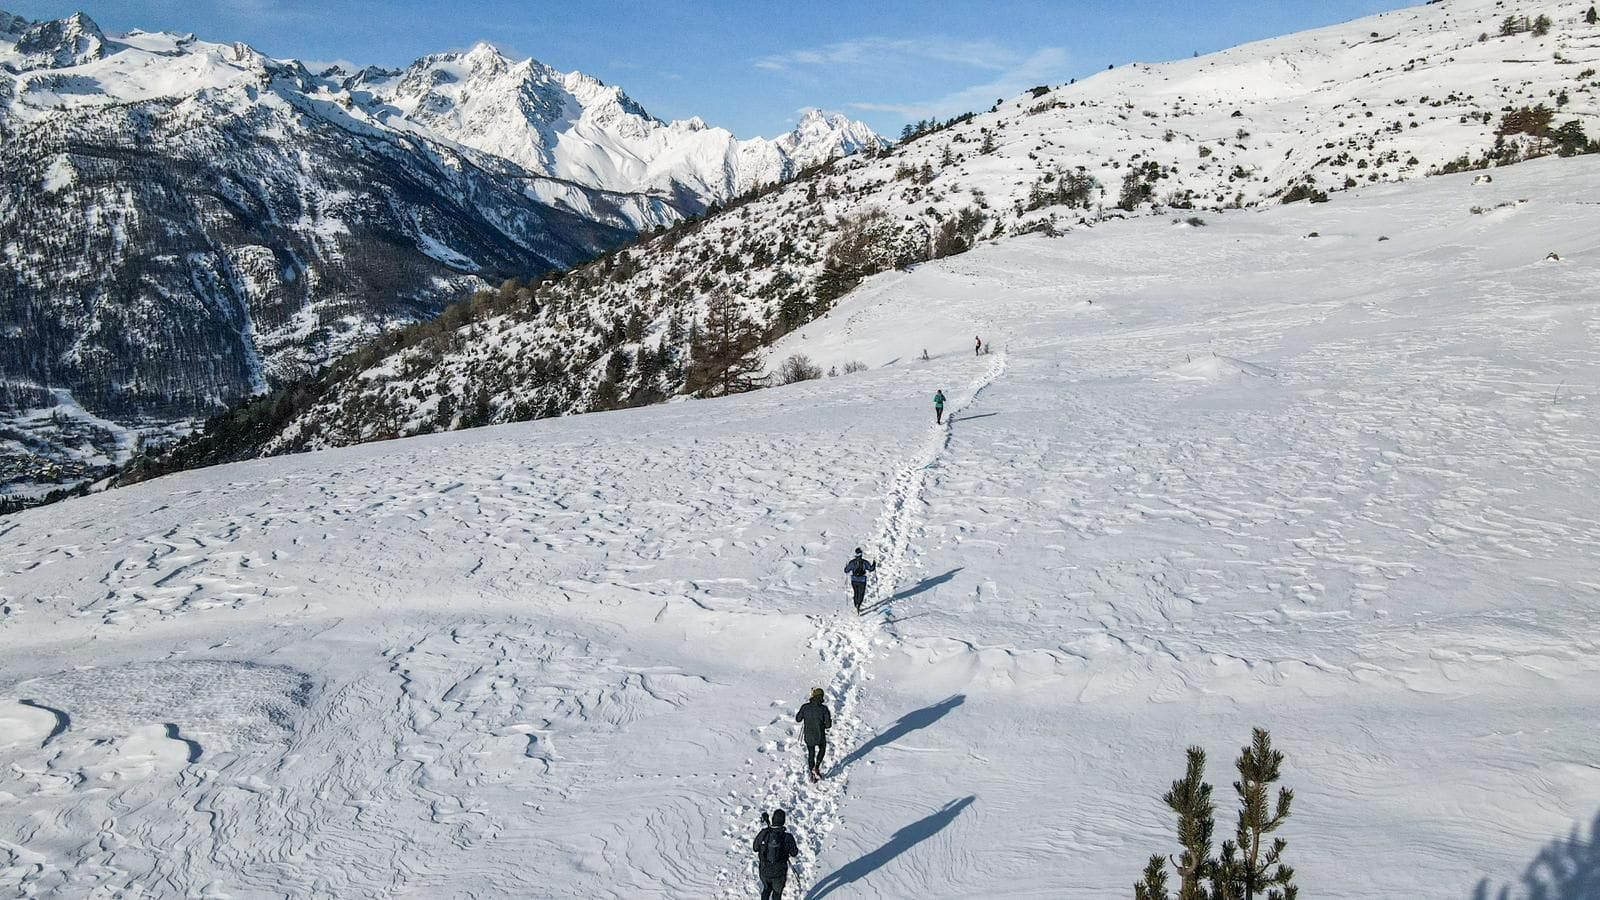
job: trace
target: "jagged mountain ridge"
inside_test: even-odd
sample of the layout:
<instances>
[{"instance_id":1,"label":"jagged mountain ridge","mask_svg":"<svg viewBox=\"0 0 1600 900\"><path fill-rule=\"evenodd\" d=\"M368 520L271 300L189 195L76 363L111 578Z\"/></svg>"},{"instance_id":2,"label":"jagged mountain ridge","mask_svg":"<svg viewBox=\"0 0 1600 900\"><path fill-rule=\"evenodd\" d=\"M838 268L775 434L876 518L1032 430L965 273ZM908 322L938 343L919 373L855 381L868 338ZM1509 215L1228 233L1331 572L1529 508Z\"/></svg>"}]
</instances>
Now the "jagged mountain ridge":
<instances>
[{"instance_id":1,"label":"jagged mountain ridge","mask_svg":"<svg viewBox=\"0 0 1600 900\"><path fill-rule=\"evenodd\" d=\"M709 127L698 118L667 123L655 118L621 90L580 72L563 73L532 59L513 61L489 44L481 43L466 52L428 56L403 70L365 69L339 79L343 89L375 119L402 127L421 126L433 134L516 163L528 171L609 190L686 198L702 207L790 177L802 168L883 143L865 124L809 109L794 130L776 139L738 140L725 129ZM323 75L339 77L336 69Z\"/></svg>"},{"instance_id":2,"label":"jagged mountain ridge","mask_svg":"<svg viewBox=\"0 0 1600 900\"><path fill-rule=\"evenodd\" d=\"M655 183L588 178L574 168L533 169L474 146L468 128L436 132L374 94L377 74L312 73L299 62L270 59L242 44L225 45L164 33L105 34L86 16L34 23L8 14L0 23L0 257L15 277L0 280L0 483L71 481L124 454L138 435L161 436L276 384L297 379L388 329L430 318L484 279L564 269L770 177L779 178L818 155L855 149L856 125L745 145L754 159L770 148L782 161L729 180L659 169ZM579 144L612 128L665 129L615 89L573 73L558 80L587 92L590 103L560 97L563 111L583 113L540 123L563 159L581 156ZM467 53L430 57L411 68L425 80L469 57L490 68L518 68L482 46ZM602 116L607 96L624 118ZM524 71L549 72L530 60Z\"/></svg>"},{"instance_id":3,"label":"jagged mountain ridge","mask_svg":"<svg viewBox=\"0 0 1600 900\"><path fill-rule=\"evenodd\" d=\"M1549 152L1540 138L1497 136L1496 123L1507 109L1565 98L1558 116L1596 129L1600 28L1585 23L1586 1L1529 5L1523 13L1553 18L1548 34L1496 34L1509 10L1493 0L1454 0L1395 12L1181 62L1127 66L1072 85L1044 87L900 145L888 154L848 159L699 224L680 229L507 302L483 304L452 334L405 341L389 352L357 360L306 393L314 400L273 421L273 437L252 446L220 440L193 458L198 461L326 447L421 432L647 402L685 389L693 322L704 319L709 299L729 298L771 338L825 311L864 275L959 251L976 240L1094 226L1107 216L1242 209L1301 196L1312 200L1369 183L1419 178L1466 160L1511 162L1524 152ZM1126 182L1133 184L1132 210L1116 210ZM824 368L850 361L821 359Z\"/></svg>"}]
</instances>

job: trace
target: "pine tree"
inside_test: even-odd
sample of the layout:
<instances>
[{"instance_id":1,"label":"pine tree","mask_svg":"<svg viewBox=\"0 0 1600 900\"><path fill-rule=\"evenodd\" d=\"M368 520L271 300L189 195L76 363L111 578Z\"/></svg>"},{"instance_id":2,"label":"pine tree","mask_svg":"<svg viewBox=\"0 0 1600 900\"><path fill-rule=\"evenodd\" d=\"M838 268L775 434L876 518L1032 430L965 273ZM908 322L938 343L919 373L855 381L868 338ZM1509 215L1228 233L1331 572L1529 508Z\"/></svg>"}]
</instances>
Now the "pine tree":
<instances>
[{"instance_id":1,"label":"pine tree","mask_svg":"<svg viewBox=\"0 0 1600 900\"><path fill-rule=\"evenodd\" d=\"M1171 900L1167 887L1167 874L1165 870L1165 859L1160 855L1153 855L1149 858L1141 881L1135 884L1135 900Z\"/></svg>"},{"instance_id":2,"label":"pine tree","mask_svg":"<svg viewBox=\"0 0 1600 900\"><path fill-rule=\"evenodd\" d=\"M1205 751L1198 746L1187 749L1187 767L1185 777L1175 782L1162 800L1178 815L1178 836L1184 852L1173 862L1180 879L1178 900L1209 900L1209 893L1202 886L1209 867L1214 827L1214 808L1211 785L1204 781Z\"/></svg>"},{"instance_id":3,"label":"pine tree","mask_svg":"<svg viewBox=\"0 0 1600 900\"><path fill-rule=\"evenodd\" d=\"M692 339L690 367L686 386L688 390L706 396L720 396L752 390L756 385L755 377L762 367L758 353L760 342L760 330L744 316L735 301L726 296L710 299L705 320Z\"/></svg>"},{"instance_id":4,"label":"pine tree","mask_svg":"<svg viewBox=\"0 0 1600 900\"><path fill-rule=\"evenodd\" d=\"M1254 900L1260 894L1268 900L1297 900L1297 889L1293 884L1293 869L1280 862L1287 842L1281 838L1273 839L1270 847L1263 847L1263 842L1289 818L1293 795L1292 790L1280 787L1273 810L1269 811L1269 794L1271 786L1279 780L1284 753L1273 749L1269 733L1265 729L1255 728L1250 745L1243 748L1236 764L1240 779L1233 784L1241 800L1235 841L1225 846L1219 868L1230 868L1233 882L1242 892L1243 900ZM1231 859L1234 852L1239 854L1236 865Z\"/></svg>"},{"instance_id":5,"label":"pine tree","mask_svg":"<svg viewBox=\"0 0 1600 900\"><path fill-rule=\"evenodd\" d=\"M1125 174L1118 202L1118 207L1126 211L1132 211L1152 197L1154 192L1153 188L1145 179L1140 170L1134 169Z\"/></svg>"},{"instance_id":6,"label":"pine tree","mask_svg":"<svg viewBox=\"0 0 1600 900\"><path fill-rule=\"evenodd\" d=\"M1281 861L1287 841L1276 837L1268 848L1263 842L1288 819L1294 793L1280 788L1275 809L1269 810L1269 788L1279 780L1284 754L1273 749L1268 731L1258 728L1236 762L1240 778L1234 785L1241 801L1235 838L1224 841L1216 857L1210 856L1214 827L1212 789L1204 780L1205 753L1201 747L1188 748L1186 776L1174 782L1162 801L1178 815L1178 836L1184 852L1170 860L1180 879L1177 900L1297 900L1298 890L1293 883L1294 871ZM1152 855L1135 890L1135 900L1169 900L1164 858Z\"/></svg>"}]
</instances>

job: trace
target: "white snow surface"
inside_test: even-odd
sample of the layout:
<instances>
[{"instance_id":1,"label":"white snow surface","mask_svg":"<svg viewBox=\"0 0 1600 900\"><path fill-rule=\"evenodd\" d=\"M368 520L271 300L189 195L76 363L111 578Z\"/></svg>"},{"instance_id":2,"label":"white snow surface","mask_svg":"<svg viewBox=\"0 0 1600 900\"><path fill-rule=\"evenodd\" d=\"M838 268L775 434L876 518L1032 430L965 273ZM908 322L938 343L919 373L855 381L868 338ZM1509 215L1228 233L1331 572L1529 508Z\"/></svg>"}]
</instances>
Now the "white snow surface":
<instances>
[{"instance_id":1,"label":"white snow surface","mask_svg":"<svg viewBox=\"0 0 1600 900\"><path fill-rule=\"evenodd\" d=\"M191 472L0 519L0 889L23 897L753 896L750 842L759 808L787 807L803 849L790 890L802 897L1127 897L1147 855L1176 849L1161 798L1193 743L1209 749L1222 833L1232 825L1231 761L1255 724L1271 728L1297 801L1283 835L1304 897L1587 897L1592 880L1542 894L1535 859L1587 865L1590 843L1565 840L1600 809L1592 714L1599 697L1600 311L1600 159L1528 162L1475 187L1470 174L1367 189L1338 204L1209 214L1207 226L1177 229L1154 217L987 244L962 256L875 278L778 349L869 370L738 397L429 436ZM837 714L827 780L805 784L793 713L811 686L825 687ZM856 545L882 562L865 617L847 613L841 568ZM933 390L951 398L946 426L933 424Z\"/></svg>"}]
</instances>

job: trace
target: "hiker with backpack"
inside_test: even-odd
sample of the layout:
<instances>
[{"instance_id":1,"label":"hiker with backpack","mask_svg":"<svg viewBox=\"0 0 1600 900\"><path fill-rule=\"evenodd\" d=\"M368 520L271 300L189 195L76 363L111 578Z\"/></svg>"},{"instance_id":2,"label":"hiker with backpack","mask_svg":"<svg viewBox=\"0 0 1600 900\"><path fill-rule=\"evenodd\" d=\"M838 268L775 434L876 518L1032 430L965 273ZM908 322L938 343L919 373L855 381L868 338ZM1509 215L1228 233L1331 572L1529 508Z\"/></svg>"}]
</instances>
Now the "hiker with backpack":
<instances>
[{"instance_id":1,"label":"hiker with backpack","mask_svg":"<svg viewBox=\"0 0 1600 900\"><path fill-rule=\"evenodd\" d=\"M757 856L762 900L780 900L787 880L789 860L798 855L798 847L794 837L785 829L786 815L782 809L776 809L770 814L762 813L763 828L754 839L753 848Z\"/></svg>"},{"instance_id":2,"label":"hiker with backpack","mask_svg":"<svg viewBox=\"0 0 1600 900\"><path fill-rule=\"evenodd\" d=\"M845 571L852 589L854 606L859 615L861 611L868 582L868 574L876 570L876 562L865 560L862 548L856 548L854 557L846 564Z\"/></svg>"},{"instance_id":3,"label":"hiker with backpack","mask_svg":"<svg viewBox=\"0 0 1600 900\"><path fill-rule=\"evenodd\" d=\"M943 413L946 399L941 389L937 391L933 399L936 415L936 424L942 424Z\"/></svg>"},{"instance_id":4,"label":"hiker with backpack","mask_svg":"<svg viewBox=\"0 0 1600 900\"><path fill-rule=\"evenodd\" d=\"M827 744L826 735L832 724L831 714L825 703L825 691L819 687L812 690L808 701L800 708L795 717L795 721L803 723L803 734L807 751L807 768L812 781L816 783L821 777L820 767L826 752Z\"/></svg>"}]
</instances>

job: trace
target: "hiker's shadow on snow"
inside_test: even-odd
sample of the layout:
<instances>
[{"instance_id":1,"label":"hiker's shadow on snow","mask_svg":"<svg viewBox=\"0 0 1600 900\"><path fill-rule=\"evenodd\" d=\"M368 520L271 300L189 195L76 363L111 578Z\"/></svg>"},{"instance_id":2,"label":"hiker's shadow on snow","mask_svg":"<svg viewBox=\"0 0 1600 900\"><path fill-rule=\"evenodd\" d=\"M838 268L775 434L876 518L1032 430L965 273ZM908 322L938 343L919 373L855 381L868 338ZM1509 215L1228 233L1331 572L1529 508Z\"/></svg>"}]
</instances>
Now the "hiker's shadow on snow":
<instances>
[{"instance_id":1,"label":"hiker's shadow on snow","mask_svg":"<svg viewBox=\"0 0 1600 900\"><path fill-rule=\"evenodd\" d=\"M965 694L957 694L935 704L906 714L889 727L858 747L839 762L836 769L841 770L863 758L876 749L889 744L912 732L928 727L965 702Z\"/></svg>"},{"instance_id":2,"label":"hiker's shadow on snow","mask_svg":"<svg viewBox=\"0 0 1600 900\"><path fill-rule=\"evenodd\" d=\"M951 581L964 567L958 567L943 574L926 578L917 584L895 594L884 600L879 601L864 608L863 613L875 611L889 604L918 595Z\"/></svg>"},{"instance_id":3,"label":"hiker's shadow on snow","mask_svg":"<svg viewBox=\"0 0 1600 900\"><path fill-rule=\"evenodd\" d=\"M1479 882L1470 900L1592 900L1600 897L1600 813L1591 824L1589 836L1586 840L1576 824L1568 836L1555 838L1542 848L1529 864L1516 884L1493 885L1488 877Z\"/></svg>"},{"instance_id":4,"label":"hiker's shadow on snow","mask_svg":"<svg viewBox=\"0 0 1600 900\"><path fill-rule=\"evenodd\" d=\"M808 900L817 900L864 877L882 867L916 845L939 833L976 800L974 795L947 804L939 810L898 830L884 845L829 874L816 883L807 895Z\"/></svg>"}]
</instances>

